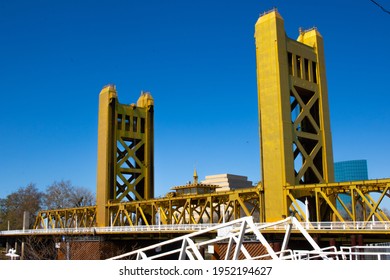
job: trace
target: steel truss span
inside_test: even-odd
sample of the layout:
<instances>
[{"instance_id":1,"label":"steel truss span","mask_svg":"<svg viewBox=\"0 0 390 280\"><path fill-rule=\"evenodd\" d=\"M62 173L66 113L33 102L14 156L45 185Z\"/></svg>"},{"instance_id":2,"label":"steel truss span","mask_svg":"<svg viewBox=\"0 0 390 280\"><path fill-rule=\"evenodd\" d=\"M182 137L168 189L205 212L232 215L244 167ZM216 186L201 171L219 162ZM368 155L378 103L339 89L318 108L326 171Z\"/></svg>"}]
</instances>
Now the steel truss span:
<instances>
[{"instance_id":1,"label":"steel truss span","mask_svg":"<svg viewBox=\"0 0 390 280\"><path fill-rule=\"evenodd\" d=\"M264 193L260 185L259 187L233 191L180 197L168 197L122 203L110 203L105 206L110 214L109 226L125 226L134 227L139 226L193 224L209 224L227 222L244 217L253 217L255 223L264 223ZM317 224L323 222L340 222L347 232L348 228L357 229L372 229L372 227L380 227L390 222L389 218L381 208L385 198L389 196L390 180L374 180L358 182L289 186L283 187L284 199L290 202L289 212L299 221L309 223L311 228L318 228ZM96 220L96 206L89 207L40 211L33 229L84 228L97 227ZM308 194L317 200L321 199L332 211L333 221L321 221L321 206L316 204L318 217L309 217L302 205L299 194L303 192ZM352 205L345 205L339 198L340 194L351 196ZM341 207L336 208L336 201L340 201ZM357 205L362 209L360 212L356 211Z\"/></svg>"}]
</instances>

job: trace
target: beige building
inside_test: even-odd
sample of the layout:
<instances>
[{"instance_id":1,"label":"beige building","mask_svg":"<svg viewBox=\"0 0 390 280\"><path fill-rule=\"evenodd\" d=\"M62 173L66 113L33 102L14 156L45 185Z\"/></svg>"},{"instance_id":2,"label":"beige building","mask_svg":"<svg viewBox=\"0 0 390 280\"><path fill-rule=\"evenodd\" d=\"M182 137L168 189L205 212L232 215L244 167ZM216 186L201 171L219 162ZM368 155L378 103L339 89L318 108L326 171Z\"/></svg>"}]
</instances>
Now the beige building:
<instances>
[{"instance_id":1,"label":"beige building","mask_svg":"<svg viewBox=\"0 0 390 280\"><path fill-rule=\"evenodd\" d=\"M224 191L235 190L233 189L249 188L253 187L252 181L248 181L248 177L244 176L229 174L219 174L215 175L212 175L206 176L204 181L200 182L205 185L216 185L221 187L216 189L217 192Z\"/></svg>"}]
</instances>

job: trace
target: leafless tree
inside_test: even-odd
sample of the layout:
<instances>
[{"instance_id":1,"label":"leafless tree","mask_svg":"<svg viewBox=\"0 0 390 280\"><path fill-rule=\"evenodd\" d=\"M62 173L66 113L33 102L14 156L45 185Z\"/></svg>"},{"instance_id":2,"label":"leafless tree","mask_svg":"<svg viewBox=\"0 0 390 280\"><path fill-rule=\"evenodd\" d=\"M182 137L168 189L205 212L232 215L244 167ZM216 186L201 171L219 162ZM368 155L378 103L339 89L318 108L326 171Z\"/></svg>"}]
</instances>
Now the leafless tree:
<instances>
[{"instance_id":1,"label":"leafless tree","mask_svg":"<svg viewBox=\"0 0 390 280\"><path fill-rule=\"evenodd\" d=\"M79 207L88 206L94 205L96 200L94 194L86 188L84 187L73 187L73 189L70 200L71 204L75 207Z\"/></svg>"},{"instance_id":2,"label":"leafless tree","mask_svg":"<svg viewBox=\"0 0 390 280\"><path fill-rule=\"evenodd\" d=\"M56 242L55 238L42 237L34 235L29 236L25 237L20 242L24 241L24 245L23 260L53 260L57 258L57 250L55 246Z\"/></svg>"},{"instance_id":3,"label":"leafless tree","mask_svg":"<svg viewBox=\"0 0 390 280\"><path fill-rule=\"evenodd\" d=\"M77 187L72 185L70 181L62 180L58 182L56 181L51 185L47 187L44 197L43 202L44 207L48 209L55 209L72 208L77 207L94 205L95 199L94 195L87 189L83 187Z\"/></svg>"}]
</instances>

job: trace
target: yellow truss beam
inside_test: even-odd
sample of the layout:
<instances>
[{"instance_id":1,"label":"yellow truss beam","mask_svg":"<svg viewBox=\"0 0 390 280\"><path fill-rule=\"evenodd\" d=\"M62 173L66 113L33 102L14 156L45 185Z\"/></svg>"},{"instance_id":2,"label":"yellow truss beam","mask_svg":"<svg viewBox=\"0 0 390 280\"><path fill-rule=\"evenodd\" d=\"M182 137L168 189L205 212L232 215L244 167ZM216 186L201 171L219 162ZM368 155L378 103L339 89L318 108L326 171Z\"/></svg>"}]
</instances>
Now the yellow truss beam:
<instances>
[{"instance_id":1,"label":"yellow truss beam","mask_svg":"<svg viewBox=\"0 0 390 280\"><path fill-rule=\"evenodd\" d=\"M322 208L330 208L333 220L343 221L348 220L355 221L362 221L369 222L374 215L379 222L385 221L389 221L389 217L386 214L380 207L385 197L389 197L390 183L390 179L383 179L379 180L371 180L354 182L334 183L329 183L306 185L284 186L286 200L291 203L290 209L295 210L299 215L301 220L306 220L306 213L299 205L298 201L303 202L305 197L314 197L315 205L310 205L311 208L315 206L317 215L315 219L310 218L311 221L322 221L323 212ZM340 194L350 195L352 203L349 207L338 197ZM363 212L363 217L359 217L357 210L357 205L361 205ZM372 193L378 193L380 196L376 199L373 198ZM339 210L336 205L336 200L340 202L341 207ZM365 209L368 209L367 214Z\"/></svg>"},{"instance_id":2,"label":"yellow truss beam","mask_svg":"<svg viewBox=\"0 0 390 280\"><path fill-rule=\"evenodd\" d=\"M226 222L246 216L252 216L256 222L263 222L264 203L263 205L264 194L259 187L241 190L199 195L176 197L171 197L122 203L110 203L106 205L108 213L110 213L110 226L136 226L140 223L147 225L152 225L156 224L158 213L160 224L183 224L222 223L225 218ZM283 187L285 204L290 206L285 212L294 212L296 217L301 221L306 221L306 212L301 206L305 197L313 197L314 204L309 207L315 207L317 211L316 218L310 217L310 221L321 221L322 209L330 209L335 221L360 221L355 209L357 203L370 211L361 220L368 222L374 215L379 222L389 221L389 217L380 207L385 197L389 196L390 180L373 180L358 182L335 183L306 185L287 186ZM97 226L96 219L96 206L90 207L40 211L37 217L34 228L56 228L93 227ZM353 198L351 209L341 201L342 208L338 209L335 202L339 194L347 194ZM374 192L380 194L376 200L372 195ZM346 210L346 215L341 211Z\"/></svg>"}]
</instances>

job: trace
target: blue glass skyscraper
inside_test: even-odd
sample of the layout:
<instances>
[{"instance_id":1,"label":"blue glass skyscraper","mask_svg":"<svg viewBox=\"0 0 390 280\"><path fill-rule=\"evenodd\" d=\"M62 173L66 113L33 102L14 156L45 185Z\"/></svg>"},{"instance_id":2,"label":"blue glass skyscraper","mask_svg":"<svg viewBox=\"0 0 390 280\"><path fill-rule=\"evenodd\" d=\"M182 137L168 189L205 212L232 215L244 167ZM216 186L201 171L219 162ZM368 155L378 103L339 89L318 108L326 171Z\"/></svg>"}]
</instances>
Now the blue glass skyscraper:
<instances>
[{"instance_id":1,"label":"blue glass skyscraper","mask_svg":"<svg viewBox=\"0 0 390 280\"><path fill-rule=\"evenodd\" d=\"M335 182L340 182L359 181L368 179L368 175L367 160L350 160L348 161L335 162L334 165ZM351 204L351 197L348 195L342 195L341 193L340 197L345 205ZM337 208L341 207L340 203L337 200Z\"/></svg>"},{"instance_id":2,"label":"blue glass skyscraper","mask_svg":"<svg viewBox=\"0 0 390 280\"><path fill-rule=\"evenodd\" d=\"M349 161L335 162L334 167L335 177L335 181L337 182L358 181L363 180L367 180L368 178L367 160L349 160Z\"/></svg>"}]
</instances>

